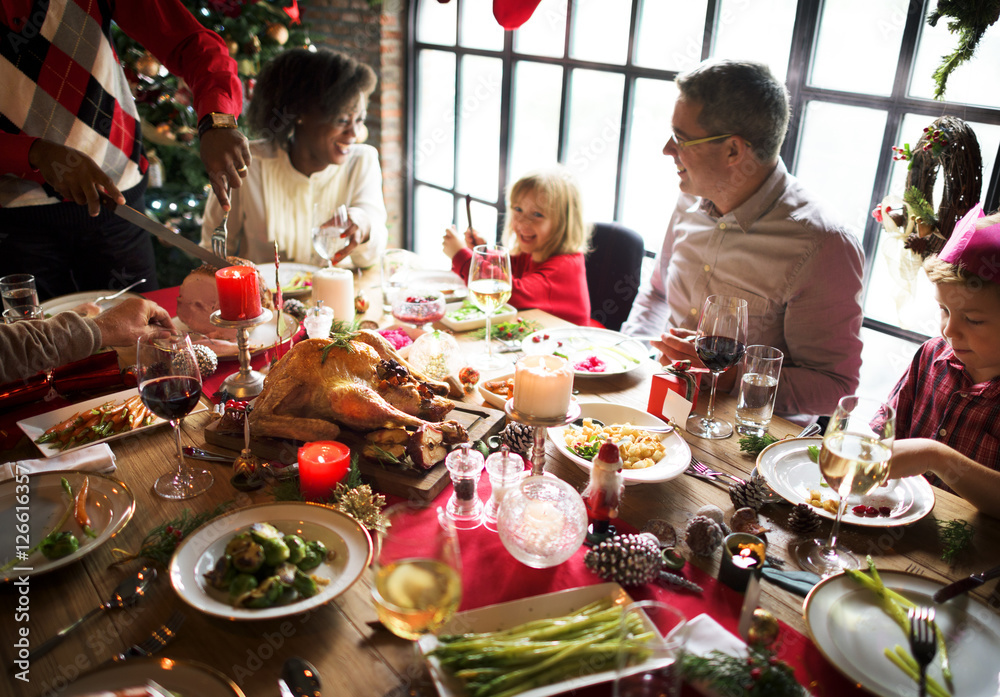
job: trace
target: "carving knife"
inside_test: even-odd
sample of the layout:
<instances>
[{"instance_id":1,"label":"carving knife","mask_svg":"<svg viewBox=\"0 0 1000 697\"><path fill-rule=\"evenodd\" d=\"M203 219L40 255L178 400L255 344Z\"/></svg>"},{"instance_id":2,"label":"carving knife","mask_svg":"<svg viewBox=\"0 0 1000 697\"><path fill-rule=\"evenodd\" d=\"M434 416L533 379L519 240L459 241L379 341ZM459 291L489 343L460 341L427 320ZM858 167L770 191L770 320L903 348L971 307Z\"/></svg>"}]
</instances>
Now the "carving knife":
<instances>
[{"instance_id":1,"label":"carving knife","mask_svg":"<svg viewBox=\"0 0 1000 697\"><path fill-rule=\"evenodd\" d=\"M987 581L1000 575L1000 565L990 569L967 577L954 582L935 592L932 597L935 603L942 603L950 599L976 589Z\"/></svg>"},{"instance_id":2,"label":"carving knife","mask_svg":"<svg viewBox=\"0 0 1000 697\"><path fill-rule=\"evenodd\" d=\"M221 258L190 240L133 208L116 202L108 196L102 194L101 202L106 208L120 217L146 230L164 242L200 259L217 268L222 268L232 265L226 260Z\"/></svg>"}]
</instances>

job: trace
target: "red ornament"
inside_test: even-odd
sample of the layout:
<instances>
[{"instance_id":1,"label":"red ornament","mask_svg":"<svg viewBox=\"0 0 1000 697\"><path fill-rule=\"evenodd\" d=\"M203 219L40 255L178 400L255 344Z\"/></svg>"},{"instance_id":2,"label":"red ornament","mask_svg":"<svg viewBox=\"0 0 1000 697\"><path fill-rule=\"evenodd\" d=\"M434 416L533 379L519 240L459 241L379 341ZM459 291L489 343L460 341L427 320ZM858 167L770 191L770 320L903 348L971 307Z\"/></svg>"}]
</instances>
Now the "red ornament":
<instances>
[{"instance_id":1,"label":"red ornament","mask_svg":"<svg viewBox=\"0 0 1000 697\"><path fill-rule=\"evenodd\" d=\"M288 7L283 8L284 12L289 16L292 24L301 24L300 11L298 4L298 0L293 0L292 5Z\"/></svg>"}]
</instances>

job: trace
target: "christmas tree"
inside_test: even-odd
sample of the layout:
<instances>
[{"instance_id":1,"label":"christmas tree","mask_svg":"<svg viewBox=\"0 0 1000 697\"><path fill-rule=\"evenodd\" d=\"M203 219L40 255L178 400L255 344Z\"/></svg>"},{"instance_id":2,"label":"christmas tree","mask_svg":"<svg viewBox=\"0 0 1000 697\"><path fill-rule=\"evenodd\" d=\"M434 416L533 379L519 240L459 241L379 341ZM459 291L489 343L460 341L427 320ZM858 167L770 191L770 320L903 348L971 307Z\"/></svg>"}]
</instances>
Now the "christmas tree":
<instances>
[{"instance_id":1,"label":"christmas tree","mask_svg":"<svg viewBox=\"0 0 1000 697\"><path fill-rule=\"evenodd\" d=\"M146 202L149 214L193 240L200 241L201 218L208 192L208 180L199 154L197 134L197 115L192 106L192 93L180 78L169 73L149 51L114 26L113 35L118 54L133 92L142 122L145 151L150 165ZM183 0L184 5L204 25L224 38L243 82L245 106L252 96L256 76L262 64L287 47L310 45L296 0L277 0L270 2L251 0ZM154 243L160 286L178 285L187 273L200 263L174 248Z\"/></svg>"}]
</instances>

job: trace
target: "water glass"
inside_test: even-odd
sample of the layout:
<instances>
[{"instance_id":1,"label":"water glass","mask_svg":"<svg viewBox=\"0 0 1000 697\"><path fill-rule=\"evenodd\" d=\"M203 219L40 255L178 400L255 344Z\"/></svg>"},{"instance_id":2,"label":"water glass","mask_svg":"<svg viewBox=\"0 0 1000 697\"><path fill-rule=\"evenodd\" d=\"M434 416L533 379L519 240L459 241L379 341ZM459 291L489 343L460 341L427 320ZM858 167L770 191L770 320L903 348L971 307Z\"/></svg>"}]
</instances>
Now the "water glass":
<instances>
[{"instance_id":1,"label":"water glass","mask_svg":"<svg viewBox=\"0 0 1000 697\"><path fill-rule=\"evenodd\" d=\"M23 308L35 307L40 305L35 283L35 277L30 274L11 274L0 278L0 294L4 310L12 310L16 312L23 312Z\"/></svg>"},{"instance_id":2,"label":"water glass","mask_svg":"<svg viewBox=\"0 0 1000 697\"><path fill-rule=\"evenodd\" d=\"M12 324L19 321L26 320L38 320L44 318L44 311L39 305L26 305L16 309L5 309L3 312L3 323L8 324Z\"/></svg>"},{"instance_id":3,"label":"water glass","mask_svg":"<svg viewBox=\"0 0 1000 697\"><path fill-rule=\"evenodd\" d=\"M313 246L318 255L329 262L335 257L337 252L347 245L347 240L343 239L342 235L350 224L346 206L341 204L333 213L326 215L326 209L316 202L313 209L313 219L311 231Z\"/></svg>"},{"instance_id":4,"label":"water glass","mask_svg":"<svg viewBox=\"0 0 1000 697\"><path fill-rule=\"evenodd\" d=\"M772 416L783 357L783 353L775 348L763 345L753 345L747 348L745 355L745 367L740 387L736 413L736 430L741 435L763 436L768 429Z\"/></svg>"},{"instance_id":5,"label":"water glass","mask_svg":"<svg viewBox=\"0 0 1000 697\"><path fill-rule=\"evenodd\" d=\"M676 697L681 694L682 680L680 666L683 660L688 630L685 616L676 608L658 601L647 600L632 603L625 608L619 633L617 661L613 695L617 697ZM648 643L636 641L633 637L643 629L655 631ZM637 663L636 654L645 659Z\"/></svg>"},{"instance_id":6,"label":"water glass","mask_svg":"<svg viewBox=\"0 0 1000 697\"><path fill-rule=\"evenodd\" d=\"M407 250L401 249L388 249L381 257L381 285L383 301L383 313L390 313L395 295L408 284L408 273L415 265L415 255Z\"/></svg>"}]
</instances>

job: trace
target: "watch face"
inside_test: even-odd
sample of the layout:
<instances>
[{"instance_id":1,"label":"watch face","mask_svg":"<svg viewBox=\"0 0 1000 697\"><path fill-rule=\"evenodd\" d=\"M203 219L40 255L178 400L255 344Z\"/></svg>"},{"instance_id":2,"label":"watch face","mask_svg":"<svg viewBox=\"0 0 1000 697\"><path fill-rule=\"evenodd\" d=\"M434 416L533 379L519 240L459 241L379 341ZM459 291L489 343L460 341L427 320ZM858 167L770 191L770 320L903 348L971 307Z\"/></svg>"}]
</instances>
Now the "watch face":
<instances>
[{"instance_id":1,"label":"watch face","mask_svg":"<svg viewBox=\"0 0 1000 697\"><path fill-rule=\"evenodd\" d=\"M225 127L229 126L236 127L236 120L234 116L227 114L213 113L211 116L211 123L212 127Z\"/></svg>"}]
</instances>

